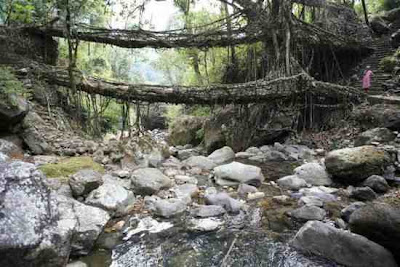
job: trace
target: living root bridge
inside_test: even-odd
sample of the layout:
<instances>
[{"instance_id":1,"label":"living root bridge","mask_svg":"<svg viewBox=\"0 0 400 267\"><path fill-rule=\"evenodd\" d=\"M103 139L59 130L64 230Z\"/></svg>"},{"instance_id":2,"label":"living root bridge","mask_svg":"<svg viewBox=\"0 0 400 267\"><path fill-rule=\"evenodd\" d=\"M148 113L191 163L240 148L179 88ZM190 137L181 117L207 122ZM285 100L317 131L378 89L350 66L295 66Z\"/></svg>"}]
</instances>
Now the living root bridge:
<instances>
[{"instance_id":1,"label":"living root bridge","mask_svg":"<svg viewBox=\"0 0 400 267\"><path fill-rule=\"evenodd\" d=\"M172 86L133 84L103 80L78 74L76 79L77 89L92 94L96 94L130 102L137 101L152 103L160 102L178 104L201 104L205 105L222 104L232 104L265 103L271 101L299 96L306 93L321 96L338 99L338 101L357 102L362 94L360 91L350 87L316 81L305 72L296 75L269 80L260 80L252 82L236 84L228 84L212 85L208 87L188 86ZM66 87L70 87L69 78L66 71L46 66L46 68L40 67L31 67L32 71L43 78L49 83Z\"/></svg>"}]
</instances>

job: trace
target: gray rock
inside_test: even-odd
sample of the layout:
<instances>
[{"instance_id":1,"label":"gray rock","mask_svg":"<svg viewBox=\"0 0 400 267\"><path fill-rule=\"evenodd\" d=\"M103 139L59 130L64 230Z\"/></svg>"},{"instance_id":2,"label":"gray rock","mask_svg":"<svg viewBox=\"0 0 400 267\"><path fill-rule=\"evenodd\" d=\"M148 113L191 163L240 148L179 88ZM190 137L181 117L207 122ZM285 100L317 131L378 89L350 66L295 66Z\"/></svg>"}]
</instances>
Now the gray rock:
<instances>
[{"instance_id":1,"label":"gray rock","mask_svg":"<svg viewBox=\"0 0 400 267\"><path fill-rule=\"evenodd\" d=\"M66 267L87 267L89 266L85 263L81 261L76 261L72 262L66 265Z\"/></svg>"},{"instance_id":2,"label":"gray rock","mask_svg":"<svg viewBox=\"0 0 400 267\"><path fill-rule=\"evenodd\" d=\"M0 153L0 163L1 163L5 162L9 160L9 157L5 154L1 152Z\"/></svg>"},{"instance_id":3,"label":"gray rock","mask_svg":"<svg viewBox=\"0 0 400 267\"><path fill-rule=\"evenodd\" d=\"M177 158L180 160L185 160L193 156L198 156L199 154L199 152L195 149L185 149L183 150L179 150L178 153Z\"/></svg>"},{"instance_id":4,"label":"gray rock","mask_svg":"<svg viewBox=\"0 0 400 267\"><path fill-rule=\"evenodd\" d=\"M300 198L299 203L300 205L313 206L322 207L323 205L323 201L320 199L316 197L312 196L304 196Z\"/></svg>"},{"instance_id":5,"label":"gray rock","mask_svg":"<svg viewBox=\"0 0 400 267\"><path fill-rule=\"evenodd\" d=\"M209 205L217 205L223 207L226 211L234 213L238 213L239 212L242 205L243 204L239 201L230 197L227 193L221 193L213 194L209 194L205 196L205 203Z\"/></svg>"},{"instance_id":6,"label":"gray rock","mask_svg":"<svg viewBox=\"0 0 400 267\"><path fill-rule=\"evenodd\" d=\"M386 179L381 176L376 175L372 175L363 182L363 185L369 187L378 193L383 193L387 192L390 188L390 187L387 182Z\"/></svg>"},{"instance_id":7,"label":"gray rock","mask_svg":"<svg viewBox=\"0 0 400 267\"><path fill-rule=\"evenodd\" d=\"M125 214L127 207L132 204L135 200L134 196L132 192L127 190L123 187L117 184L105 183L98 188L92 191L88 196L85 201L87 204L101 208L109 212L113 215L119 216Z\"/></svg>"},{"instance_id":8,"label":"gray rock","mask_svg":"<svg viewBox=\"0 0 400 267\"><path fill-rule=\"evenodd\" d=\"M116 184L123 187L124 188L128 190L131 190L132 188L132 183L131 179L128 179L116 177L109 174L106 174L102 176L103 182L106 183Z\"/></svg>"},{"instance_id":9,"label":"gray rock","mask_svg":"<svg viewBox=\"0 0 400 267\"><path fill-rule=\"evenodd\" d=\"M183 163L191 167L198 167L204 170L211 170L218 165L213 161L206 157L202 156L193 156L183 161Z\"/></svg>"},{"instance_id":10,"label":"gray rock","mask_svg":"<svg viewBox=\"0 0 400 267\"><path fill-rule=\"evenodd\" d=\"M369 187L356 187L358 188L354 188L351 192L350 197L352 197L358 200L365 201L369 201L374 199L377 198L377 194Z\"/></svg>"},{"instance_id":11,"label":"gray rock","mask_svg":"<svg viewBox=\"0 0 400 267\"><path fill-rule=\"evenodd\" d=\"M366 205L364 202L354 202L345 208L341 210L341 217L345 220L343 221L348 222L352 213L358 209Z\"/></svg>"},{"instance_id":12,"label":"gray rock","mask_svg":"<svg viewBox=\"0 0 400 267\"><path fill-rule=\"evenodd\" d=\"M184 212L186 209L186 203L180 199L176 199L172 198L173 199L161 199L155 202L154 207L155 205L155 214L162 217L166 218L170 218L180 214Z\"/></svg>"},{"instance_id":13,"label":"gray rock","mask_svg":"<svg viewBox=\"0 0 400 267\"><path fill-rule=\"evenodd\" d=\"M75 197L84 196L86 195L103 184L102 176L99 172L92 170L88 169L84 169L86 170L81 170L76 173L70 177L69 182L69 184Z\"/></svg>"},{"instance_id":14,"label":"gray rock","mask_svg":"<svg viewBox=\"0 0 400 267\"><path fill-rule=\"evenodd\" d=\"M379 267L383 266L388 267L396 267L397 265L391 253L383 247L373 242L362 236L338 229L328 224L316 221L309 221L300 229L294 238L291 243L294 247L300 250L322 256L335 261L340 264L351 267L359 267L370 266Z\"/></svg>"},{"instance_id":15,"label":"gray rock","mask_svg":"<svg viewBox=\"0 0 400 267\"><path fill-rule=\"evenodd\" d=\"M175 194L178 199L190 198L195 196L199 193L199 189L196 185L192 184L183 184L181 185L175 186L172 190Z\"/></svg>"},{"instance_id":16,"label":"gray rock","mask_svg":"<svg viewBox=\"0 0 400 267\"><path fill-rule=\"evenodd\" d=\"M386 23L381 17L377 16L370 18L370 26L373 31L378 34L385 34L389 32L390 30L390 29Z\"/></svg>"},{"instance_id":17,"label":"gray rock","mask_svg":"<svg viewBox=\"0 0 400 267\"><path fill-rule=\"evenodd\" d=\"M12 153L18 154L22 154L22 150L16 145L13 143L9 141L4 139L0 139L0 152L6 156L11 156Z\"/></svg>"},{"instance_id":18,"label":"gray rock","mask_svg":"<svg viewBox=\"0 0 400 267\"><path fill-rule=\"evenodd\" d=\"M286 176L281 178L276 181L279 186L290 189L291 190L299 190L299 189L307 186L307 184L305 180L304 179L300 179L298 176L294 175L289 175L291 176Z\"/></svg>"},{"instance_id":19,"label":"gray rock","mask_svg":"<svg viewBox=\"0 0 400 267\"><path fill-rule=\"evenodd\" d=\"M256 147L250 147L244 152L255 155L260 154L263 152L258 148Z\"/></svg>"},{"instance_id":20,"label":"gray rock","mask_svg":"<svg viewBox=\"0 0 400 267\"><path fill-rule=\"evenodd\" d=\"M325 159L325 164L328 172L336 178L347 183L357 183L375 174L381 174L386 166L390 165L391 159L387 153L373 146L360 146L362 147L351 148L347 148L333 151L328 154Z\"/></svg>"},{"instance_id":21,"label":"gray rock","mask_svg":"<svg viewBox=\"0 0 400 267\"><path fill-rule=\"evenodd\" d=\"M283 153L279 151L270 151L264 154L267 161L284 161L288 160L287 156Z\"/></svg>"},{"instance_id":22,"label":"gray rock","mask_svg":"<svg viewBox=\"0 0 400 267\"><path fill-rule=\"evenodd\" d=\"M25 117L29 110L29 105L25 99L15 94L8 94L4 97L7 97L7 100L0 101L0 130L5 131L9 130L13 126L20 122Z\"/></svg>"},{"instance_id":23,"label":"gray rock","mask_svg":"<svg viewBox=\"0 0 400 267\"><path fill-rule=\"evenodd\" d=\"M213 218L193 219L193 218L189 220L188 225L188 229L192 231L199 232L206 232L218 230L224 223L223 221Z\"/></svg>"},{"instance_id":24,"label":"gray rock","mask_svg":"<svg viewBox=\"0 0 400 267\"><path fill-rule=\"evenodd\" d=\"M318 207L314 206L304 206L289 212L290 216L295 218L295 219L303 221L316 220L320 220L320 221L324 219L326 215L326 211Z\"/></svg>"},{"instance_id":25,"label":"gray rock","mask_svg":"<svg viewBox=\"0 0 400 267\"><path fill-rule=\"evenodd\" d=\"M140 168L142 169L135 170L132 174L131 179L135 189L136 194L146 195L150 195L158 192L159 190L168 188L172 186L172 181L159 170L152 168Z\"/></svg>"},{"instance_id":26,"label":"gray rock","mask_svg":"<svg viewBox=\"0 0 400 267\"><path fill-rule=\"evenodd\" d=\"M390 250L393 254L398 262L400 262L400 211L400 207L395 204L392 205L384 203L373 202L366 205L352 213L349 221L349 225L352 232L362 235ZM386 266L383 262L381 266Z\"/></svg>"},{"instance_id":27,"label":"gray rock","mask_svg":"<svg viewBox=\"0 0 400 267\"><path fill-rule=\"evenodd\" d=\"M209 217L213 217L222 215L226 213L226 211L223 207L216 205L199 205L201 206L196 207L193 209L191 211L192 216L197 217L204 217L202 218Z\"/></svg>"},{"instance_id":28,"label":"gray rock","mask_svg":"<svg viewBox=\"0 0 400 267\"><path fill-rule=\"evenodd\" d=\"M239 195L239 196L244 197L246 197L248 193L253 193L258 192L258 189L255 187L250 185L244 184L240 184L237 191Z\"/></svg>"},{"instance_id":29,"label":"gray rock","mask_svg":"<svg viewBox=\"0 0 400 267\"><path fill-rule=\"evenodd\" d=\"M323 186L318 186L320 187L303 188L299 190L299 194L300 193L305 196L310 196L315 197L325 202L332 202L337 201L337 197L331 193L335 193L337 191L334 191L329 188L327 188Z\"/></svg>"},{"instance_id":30,"label":"gray rock","mask_svg":"<svg viewBox=\"0 0 400 267\"><path fill-rule=\"evenodd\" d=\"M375 142L381 143L393 141L395 139L396 135L390 130L386 128L375 128L361 133L355 141L355 146L369 145Z\"/></svg>"},{"instance_id":31,"label":"gray rock","mask_svg":"<svg viewBox=\"0 0 400 267\"><path fill-rule=\"evenodd\" d=\"M192 184L197 185L198 181L195 177L188 176L184 175L177 175L174 177L176 184L180 185L181 184Z\"/></svg>"},{"instance_id":32,"label":"gray rock","mask_svg":"<svg viewBox=\"0 0 400 267\"><path fill-rule=\"evenodd\" d=\"M331 179L330 179L328 174L326 171L325 167L317 163L306 163L294 169L294 174L301 179L303 179L308 183L314 185L331 185L332 183Z\"/></svg>"},{"instance_id":33,"label":"gray rock","mask_svg":"<svg viewBox=\"0 0 400 267\"><path fill-rule=\"evenodd\" d=\"M222 185L234 185L242 183L250 183L260 185L265 179L262 173L261 168L254 166L250 165L246 165L238 162L233 162L228 164L219 166L214 168L214 172L217 184Z\"/></svg>"},{"instance_id":34,"label":"gray rock","mask_svg":"<svg viewBox=\"0 0 400 267\"><path fill-rule=\"evenodd\" d=\"M74 200L70 200L73 202L73 208L78 220L78 224L74 232L71 246L72 248L71 255L85 255L89 253L92 249L96 240L100 234L103 230L106 224L110 218L109 214L105 211L99 208L86 205Z\"/></svg>"},{"instance_id":35,"label":"gray rock","mask_svg":"<svg viewBox=\"0 0 400 267\"><path fill-rule=\"evenodd\" d=\"M157 168L161 166L162 162L164 159L161 152L157 150L155 151L153 151L148 157L148 162L151 168L152 167Z\"/></svg>"},{"instance_id":36,"label":"gray rock","mask_svg":"<svg viewBox=\"0 0 400 267\"><path fill-rule=\"evenodd\" d=\"M262 163L266 161L267 159L266 155L260 154L262 155L258 155L252 156L248 159L251 161L254 161L260 163Z\"/></svg>"},{"instance_id":37,"label":"gray rock","mask_svg":"<svg viewBox=\"0 0 400 267\"><path fill-rule=\"evenodd\" d=\"M335 218L335 226L340 229L346 230L347 229L347 225L346 223L343 219L339 218Z\"/></svg>"},{"instance_id":38,"label":"gray rock","mask_svg":"<svg viewBox=\"0 0 400 267\"><path fill-rule=\"evenodd\" d=\"M214 152L207 157L209 159L216 163L214 164L221 165L227 163L234 160L235 156L235 154L231 147L226 146L222 148L214 151Z\"/></svg>"},{"instance_id":39,"label":"gray rock","mask_svg":"<svg viewBox=\"0 0 400 267\"><path fill-rule=\"evenodd\" d=\"M0 163L0 193L1 197L0 236L0 266L63 266L67 263L70 247L70 240L74 229L76 225L76 221L73 213L65 210L62 203L58 202L56 195L50 191L46 184L43 174L32 164L18 161L7 163Z\"/></svg>"},{"instance_id":40,"label":"gray rock","mask_svg":"<svg viewBox=\"0 0 400 267\"><path fill-rule=\"evenodd\" d=\"M254 156L254 154L246 152L239 152L235 154L235 158L242 159L250 158L250 157Z\"/></svg>"}]
</instances>

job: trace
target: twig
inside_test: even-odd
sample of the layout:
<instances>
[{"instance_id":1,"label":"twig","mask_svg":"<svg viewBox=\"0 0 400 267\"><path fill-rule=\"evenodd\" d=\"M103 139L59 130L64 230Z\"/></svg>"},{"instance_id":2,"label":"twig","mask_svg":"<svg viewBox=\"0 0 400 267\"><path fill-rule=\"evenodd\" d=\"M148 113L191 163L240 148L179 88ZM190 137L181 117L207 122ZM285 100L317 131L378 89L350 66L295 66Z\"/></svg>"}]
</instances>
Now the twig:
<instances>
[{"instance_id":1,"label":"twig","mask_svg":"<svg viewBox=\"0 0 400 267\"><path fill-rule=\"evenodd\" d=\"M226 266L226 262L232 250L237 239L237 237L236 235L230 246L224 258L223 259L222 264L221 262L221 267L225 267Z\"/></svg>"}]
</instances>

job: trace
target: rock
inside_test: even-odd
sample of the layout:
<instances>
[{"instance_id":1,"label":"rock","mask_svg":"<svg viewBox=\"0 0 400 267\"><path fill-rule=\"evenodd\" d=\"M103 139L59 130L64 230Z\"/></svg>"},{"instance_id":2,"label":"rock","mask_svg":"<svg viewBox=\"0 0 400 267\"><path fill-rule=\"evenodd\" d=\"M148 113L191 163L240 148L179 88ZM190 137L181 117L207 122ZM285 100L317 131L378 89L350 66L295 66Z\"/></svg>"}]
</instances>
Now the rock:
<instances>
[{"instance_id":1,"label":"rock","mask_svg":"<svg viewBox=\"0 0 400 267\"><path fill-rule=\"evenodd\" d=\"M393 254L398 262L400 262L400 207L395 204L392 205L384 203L373 202L362 207L351 214L349 222L349 225L352 232L362 235L390 250ZM381 266L385 266L382 262Z\"/></svg>"},{"instance_id":2,"label":"rock","mask_svg":"<svg viewBox=\"0 0 400 267\"><path fill-rule=\"evenodd\" d=\"M377 196L375 192L369 187L356 187L358 188L354 188L351 192L350 197L352 197L358 200L365 201L369 201L374 199L378 197Z\"/></svg>"},{"instance_id":3,"label":"rock","mask_svg":"<svg viewBox=\"0 0 400 267\"><path fill-rule=\"evenodd\" d=\"M253 193L249 193L247 196L247 200L253 200L260 199L265 197L265 193L263 192L255 192Z\"/></svg>"},{"instance_id":4,"label":"rock","mask_svg":"<svg viewBox=\"0 0 400 267\"><path fill-rule=\"evenodd\" d=\"M179 199L170 198L172 199L161 199L155 202L155 214L162 217L166 218L170 218L182 213L186 210L186 203Z\"/></svg>"},{"instance_id":5,"label":"rock","mask_svg":"<svg viewBox=\"0 0 400 267\"><path fill-rule=\"evenodd\" d=\"M255 155L252 154L247 152L239 152L235 154L235 158L242 159L246 159L251 157Z\"/></svg>"},{"instance_id":6,"label":"rock","mask_svg":"<svg viewBox=\"0 0 400 267\"><path fill-rule=\"evenodd\" d=\"M9 157L5 154L1 152L0 153L0 163L3 163L9 160Z\"/></svg>"},{"instance_id":7,"label":"rock","mask_svg":"<svg viewBox=\"0 0 400 267\"><path fill-rule=\"evenodd\" d=\"M299 194L300 193L305 196L311 196L319 199L324 202L332 202L337 201L337 197L331 193L335 193L337 191L333 191L328 188L329 189L322 187L324 186L318 186L320 187L303 188L299 190Z\"/></svg>"},{"instance_id":8,"label":"rock","mask_svg":"<svg viewBox=\"0 0 400 267\"><path fill-rule=\"evenodd\" d=\"M326 211L318 207L314 206L303 206L290 212L289 213L290 216L295 218L296 219L301 221L318 220L320 221L324 219L326 215Z\"/></svg>"},{"instance_id":9,"label":"rock","mask_svg":"<svg viewBox=\"0 0 400 267\"><path fill-rule=\"evenodd\" d=\"M152 217L148 216L141 219L139 219L139 222L135 228L133 230L130 226L125 230L126 234L126 236L122 239L127 240L128 240L134 235L145 232L152 233L158 233L164 231L173 227L173 226L174 225L169 222L159 222L152 218ZM133 218L136 222L138 219L137 217L133 217Z\"/></svg>"},{"instance_id":10,"label":"rock","mask_svg":"<svg viewBox=\"0 0 400 267\"><path fill-rule=\"evenodd\" d=\"M396 136L394 135L392 131L386 128L375 128L361 133L355 141L354 145L357 146L369 145L374 142L384 143L385 142L389 142L394 140Z\"/></svg>"},{"instance_id":11,"label":"rock","mask_svg":"<svg viewBox=\"0 0 400 267\"><path fill-rule=\"evenodd\" d=\"M309 221L300 229L294 238L291 243L294 247L300 250L322 256L335 261L340 264L351 267L360 267L369 266L380 267L382 266L393 267L397 266L392 254L383 247L373 242L362 236L348 232L318 221Z\"/></svg>"},{"instance_id":12,"label":"rock","mask_svg":"<svg viewBox=\"0 0 400 267\"><path fill-rule=\"evenodd\" d=\"M332 174L334 179L335 178L341 181L352 184L362 181L372 175L382 173L386 166L390 165L390 156L384 151L372 146L360 146L362 147L351 148L347 148L333 151L328 154L325 159L325 163L328 173Z\"/></svg>"},{"instance_id":13,"label":"rock","mask_svg":"<svg viewBox=\"0 0 400 267\"><path fill-rule=\"evenodd\" d=\"M347 225L345 221L344 223L344 220L340 218L335 218L335 226L340 229L346 230L347 229Z\"/></svg>"},{"instance_id":14,"label":"rock","mask_svg":"<svg viewBox=\"0 0 400 267\"><path fill-rule=\"evenodd\" d=\"M46 184L43 174L32 164L18 161L7 163L0 163L0 192L1 196L0 227L0 266L65 266L69 257L70 249L70 240L73 232L76 226L76 220L72 210L71 206L64 207L64 203L59 202L55 194L50 191Z\"/></svg>"},{"instance_id":15,"label":"rock","mask_svg":"<svg viewBox=\"0 0 400 267\"><path fill-rule=\"evenodd\" d=\"M134 202L135 198L132 192L127 190L120 185L111 183L105 183L98 188L92 191L88 196L85 201L87 204L101 208L117 216L125 214L126 208Z\"/></svg>"},{"instance_id":16,"label":"rock","mask_svg":"<svg viewBox=\"0 0 400 267\"><path fill-rule=\"evenodd\" d=\"M205 232L214 231L220 228L224 223L223 221L214 218L194 219L193 218L189 220L188 225L188 229L192 231L201 232Z\"/></svg>"},{"instance_id":17,"label":"rock","mask_svg":"<svg viewBox=\"0 0 400 267\"><path fill-rule=\"evenodd\" d=\"M262 154L262 152L259 148L255 147L249 147L245 152L253 155L257 155Z\"/></svg>"},{"instance_id":18,"label":"rock","mask_svg":"<svg viewBox=\"0 0 400 267\"><path fill-rule=\"evenodd\" d=\"M226 213L226 211L223 207L216 205L201 205L199 206L194 208L191 212L192 216L197 217L203 217L201 218L210 217L214 217L222 215Z\"/></svg>"},{"instance_id":19,"label":"rock","mask_svg":"<svg viewBox=\"0 0 400 267\"><path fill-rule=\"evenodd\" d=\"M106 174L102 176L102 178L104 183L116 184L126 189L127 190L131 190L132 188L132 181L129 179L124 179L110 175L111 174Z\"/></svg>"},{"instance_id":20,"label":"rock","mask_svg":"<svg viewBox=\"0 0 400 267\"><path fill-rule=\"evenodd\" d=\"M398 48L400 45L400 29L396 31L391 35L391 39L392 45L393 47Z\"/></svg>"},{"instance_id":21,"label":"rock","mask_svg":"<svg viewBox=\"0 0 400 267\"><path fill-rule=\"evenodd\" d=\"M9 141L4 139L0 139L0 152L4 155L8 157L9 157L13 155L23 155L23 151L18 146L13 143Z\"/></svg>"},{"instance_id":22,"label":"rock","mask_svg":"<svg viewBox=\"0 0 400 267\"><path fill-rule=\"evenodd\" d=\"M152 152L148 157L149 166L152 167L156 168L160 167L164 158L161 152L157 150L156 150Z\"/></svg>"},{"instance_id":23,"label":"rock","mask_svg":"<svg viewBox=\"0 0 400 267\"><path fill-rule=\"evenodd\" d=\"M289 175L291 176L286 176L281 178L276 181L279 186L290 189L291 190L299 190L299 189L307 186L307 184L305 180L304 179L300 179L298 176L294 175Z\"/></svg>"},{"instance_id":24,"label":"rock","mask_svg":"<svg viewBox=\"0 0 400 267\"><path fill-rule=\"evenodd\" d=\"M265 154L266 161L284 161L288 160L287 156L283 153L279 151L270 151Z\"/></svg>"},{"instance_id":25,"label":"rock","mask_svg":"<svg viewBox=\"0 0 400 267\"><path fill-rule=\"evenodd\" d=\"M70 200L73 202L73 208L78 220L78 225L74 233L72 243L72 248L71 255L85 255L89 253L92 249L96 240L100 234L103 230L110 217L108 213L102 209L86 205L74 200Z\"/></svg>"},{"instance_id":26,"label":"rock","mask_svg":"<svg viewBox=\"0 0 400 267\"><path fill-rule=\"evenodd\" d=\"M341 210L341 216L344 220L345 222L349 222L350 217L353 212L362 207L366 205L364 202L356 202L352 203L348 206L345 208Z\"/></svg>"},{"instance_id":27,"label":"rock","mask_svg":"<svg viewBox=\"0 0 400 267\"><path fill-rule=\"evenodd\" d=\"M215 194L209 194L205 196L205 203L209 205L217 205L223 207L226 211L230 212L237 213L239 212L242 205L240 201L237 200L232 198L226 193L219 193Z\"/></svg>"},{"instance_id":28,"label":"rock","mask_svg":"<svg viewBox=\"0 0 400 267\"><path fill-rule=\"evenodd\" d=\"M26 145L30 150L33 154L38 155L45 154L51 150L50 146L44 138L43 134L37 129L41 126L46 124L41 117L37 113L30 111L23 120L21 124L22 128L20 135Z\"/></svg>"},{"instance_id":29,"label":"rock","mask_svg":"<svg viewBox=\"0 0 400 267\"><path fill-rule=\"evenodd\" d=\"M185 164L191 167L198 167L204 170L211 170L218 165L213 161L206 157L202 156L193 156L182 162Z\"/></svg>"},{"instance_id":30,"label":"rock","mask_svg":"<svg viewBox=\"0 0 400 267\"><path fill-rule=\"evenodd\" d=\"M244 184L240 184L237 191L239 195L239 196L244 197L246 197L248 193L253 193L258 192L258 189L255 187L250 185Z\"/></svg>"},{"instance_id":31,"label":"rock","mask_svg":"<svg viewBox=\"0 0 400 267\"><path fill-rule=\"evenodd\" d=\"M262 173L261 168L254 166L250 165L246 165L238 162L233 162L228 164L219 166L214 168L214 174L216 179L216 183L220 185L234 185L242 183L245 183L259 185L264 181L264 177Z\"/></svg>"},{"instance_id":32,"label":"rock","mask_svg":"<svg viewBox=\"0 0 400 267\"><path fill-rule=\"evenodd\" d=\"M199 188L196 185L192 184L184 184L176 186L172 189L178 199L190 198L193 197L197 196L199 192Z\"/></svg>"},{"instance_id":33,"label":"rock","mask_svg":"<svg viewBox=\"0 0 400 267\"><path fill-rule=\"evenodd\" d=\"M298 178L303 179L308 183L314 185L331 185L332 183L331 179L330 179L328 174L326 171L325 167L317 163L306 163L294 169L294 173Z\"/></svg>"},{"instance_id":34,"label":"rock","mask_svg":"<svg viewBox=\"0 0 400 267\"><path fill-rule=\"evenodd\" d=\"M205 196L209 195L216 194L218 193L217 189L214 187L208 187L207 189L206 187L204 194Z\"/></svg>"},{"instance_id":35,"label":"rock","mask_svg":"<svg viewBox=\"0 0 400 267\"><path fill-rule=\"evenodd\" d=\"M322 207L323 205L323 201L316 197L310 196L304 196L300 198L299 203L300 205L313 206Z\"/></svg>"},{"instance_id":36,"label":"rock","mask_svg":"<svg viewBox=\"0 0 400 267\"><path fill-rule=\"evenodd\" d=\"M195 177L188 176L184 175L177 175L174 177L176 184L180 185L183 184L192 184L197 185L198 181Z\"/></svg>"},{"instance_id":37,"label":"rock","mask_svg":"<svg viewBox=\"0 0 400 267\"><path fill-rule=\"evenodd\" d=\"M160 190L169 188L172 184L172 181L159 170L154 168L143 168L135 170L132 174L131 179L134 186L136 194L146 195L150 195L156 193Z\"/></svg>"},{"instance_id":38,"label":"rock","mask_svg":"<svg viewBox=\"0 0 400 267\"><path fill-rule=\"evenodd\" d=\"M66 265L66 267L87 267L89 266L85 263L81 261L76 261L72 262Z\"/></svg>"},{"instance_id":39,"label":"rock","mask_svg":"<svg viewBox=\"0 0 400 267\"><path fill-rule=\"evenodd\" d=\"M25 99L14 94L6 95L7 100L0 100L0 131L7 132L10 128L23 120L29 110L29 105Z\"/></svg>"},{"instance_id":40,"label":"rock","mask_svg":"<svg viewBox=\"0 0 400 267\"><path fill-rule=\"evenodd\" d=\"M378 34L385 34L389 32L390 30L388 26L384 20L380 17L376 16L370 20L370 26L373 31Z\"/></svg>"},{"instance_id":41,"label":"rock","mask_svg":"<svg viewBox=\"0 0 400 267\"><path fill-rule=\"evenodd\" d=\"M207 157L207 158L211 160L217 165L221 165L233 161L235 157L235 154L231 147L226 146L222 148L217 150L216 150Z\"/></svg>"},{"instance_id":42,"label":"rock","mask_svg":"<svg viewBox=\"0 0 400 267\"><path fill-rule=\"evenodd\" d=\"M193 156L198 156L199 154L198 150L196 149L182 149L184 150L179 150L178 153L177 158L180 160L185 160Z\"/></svg>"},{"instance_id":43,"label":"rock","mask_svg":"<svg viewBox=\"0 0 400 267\"><path fill-rule=\"evenodd\" d=\"M186 116L182 116L175 119L169 128L169 138L168 136L169 143L175 146L179 145L183 145L190 144L197 145L201 142L202 138L198 133L202 128L204 123L205 117Z\"/></svg>"},{"instance_id":44,"label":"rock","mask_svg":"<svg viewBox=\"0 0 400 267\"><path fill-rule=\"evenodd\" d=\"M390 188L390 187L387 182L386 179L381 176L376 175L372 175L363 182L363 185L369 187L378 193L383 193L387 192Z\"/></svg>"},{"instance_id":45,"label":"rock","mask_svg":"<svg viewBox=\"0 0 400 267\"><path fill-rule=\"evenodd\" d=\"M84 196L86 195L103 184L102 176L99 172L92 170L88 169L84 169L79 171L70 177L69 182L69 184L75 197Z\"/></svg>"}]
</instances>

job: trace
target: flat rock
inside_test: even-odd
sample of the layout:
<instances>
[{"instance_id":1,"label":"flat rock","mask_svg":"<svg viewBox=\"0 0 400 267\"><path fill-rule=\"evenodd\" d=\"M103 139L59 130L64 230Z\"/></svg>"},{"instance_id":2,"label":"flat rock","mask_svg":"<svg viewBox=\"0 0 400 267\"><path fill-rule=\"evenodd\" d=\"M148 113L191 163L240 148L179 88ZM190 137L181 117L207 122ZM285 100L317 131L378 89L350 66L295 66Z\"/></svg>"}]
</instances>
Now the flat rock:
<instances>
[{"instance_id":1,"label":"flat rock","mask_svg":"<svg viewBox=\"0 0 400 267\"><path fill-rule=\"evenodd\" d=\"M388 267L396 267L397 265L391 253L383 247L375 243L360 235L354 234L347 231L341 230L327 224L317 221L309 221L300 229L294 238L291 243L294 247L300 250L322 256L335 261L340 264L351 267L363 267L368 266L379 267L383 266Z\"/></svg>"},{"instance_id":2,"label":"flat rock","mask_svg":"<svg viewBox=\"0 0 400 267\"><path fill-rule=\"evenodd\" d=\"M197 207L196 207L191 210L191 214L196 217L204 217L202 218L209 217L214 217L222 215L226 213L226 211L223 207L216 205L201 205Z\"/></svg>"},{"instance_id":3,"label":"flat rock","mask_svg":"<svg viewBox=\"0 0 400 267\"><path fill-rule=\"evenodd\" d=\"M276 181L279 186L292 190L299 190L299 189L307 186L307 182L303 179L300 178L296 175L289 175L291 176L286 176L281 178Z\"/></svg>"},{"instance_id":4,"label":"flat rock","mask_svg":"<svg viewBox=\"0 0 400 267\"><path fill-rule=\"evenodd\" d=\"M191 167L198 167L204 170L211 170L218 165L215 162L204 156L193 156L182 162L185 164Z\"/></svg>"},{"instance_id":5,"label":"flat rock","mask_svg":"<svg viewBox=\"0 0 400 267\"><path fill-rule=\"evenodd\" d=\"M209 194L205 196L205 203L209 205L217 205L223 207L226 211L234 213L238 213L239 212L242 205L243 204L239 201L230 197L227 193L222 192L222 193L213 194Z\"/></svg>"},{"instance_id":6,"label":"flat rock","mask_svg":"<svg viewBox=\"0 0 400 267\"><path fill-rule=\"evenodd\" d=\"M234 185L242 183L248 183L261 184L265 179L262 173L261 168L255 166L243 164L238 162L233 162L228 164L219 166L214 168L214 174L216 179L216 183L220 185Z\"/></svg>"},{"instance_id":7,"label":"flat rock","mask_svg":"<svg viewBox=\"0 0 400 267\"><path fill-rule=\"evenodd\" d=\"M188 225L188 229L192 231L199 232L206 232L218 230L224 223L224 222L218 219L212 218L210 218L196 219L193 218L189 220Z\"/></svg>"},{"instance_id":8,"label":"flat rock","mask_svg":"<svg viewBox=\"0 0 400 267\"><path fill-rule=\"evenodd\" d=\"M318 207L314 206L304 206L289 212L289 216L293 217L298 220L305 221L314 220L318 220L320 221L324 219L326 215L326 211Z\"/></svg>"},{"instance_id":9,"label":"flat rock","mask_svg":"<svg viewBox=\"0 0 400 267\"><path fill-rule=\"evenodd\" d=\"M237 193L238 191L239 196L244 197L246 197L248 193L253 193L258 192L258 189L256 187L246 184L240 184L238 187Z\"/></svg>"},{"instance_id":10,"label":"flat rock","mask_svg":"<svg viewBox=\"0 0 400 267\"><path fill-rule=\"evenodd\" d=\"M186 203L183 201L179 199L172 198L170 199L162 199L155 202L155 214L162 217L166 218L170 218L178 215L182 213L186 210Z\"/></svg>"}]
</instances>

